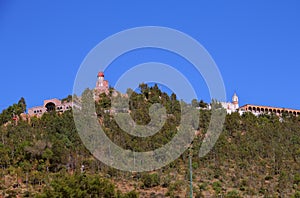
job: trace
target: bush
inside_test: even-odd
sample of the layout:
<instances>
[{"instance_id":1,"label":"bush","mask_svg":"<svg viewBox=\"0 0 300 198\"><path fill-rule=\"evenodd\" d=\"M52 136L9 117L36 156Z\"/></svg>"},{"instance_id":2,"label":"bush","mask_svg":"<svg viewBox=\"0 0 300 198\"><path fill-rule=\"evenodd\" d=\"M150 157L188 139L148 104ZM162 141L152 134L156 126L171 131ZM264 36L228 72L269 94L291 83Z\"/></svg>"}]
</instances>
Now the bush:
<instances>
[{"instance_id":1,"label":"bush","mask_svg":"<svg viewBox=\"0 0 300 198\"><path fill-rule=\"evenodd\" d=\"M51 187L45 189L43 193L36 196L37 197L72 197L76 198L83 197L115 197L117 193L116 194L115 188L113 184L107 180L97 176L85 175L76 175L72 176L68 176L57 179L51 182ZM124 195L124 198L134 198L138 196L134 191ZM119 197L123 197L121 194Z\"/></svg>"},{"instance_id":2,"label":"bush","mask_svg":"<svg viewBox=\"0 0 300 198\"><path fill-rule=\"evenodd\" d=\"M207 183L203 183L199 185L198 186L200 190L206 190L207 188Z\"/></svg>"},{"instance_id":3,"label":"bush","mask_svg":"<svg viewBox=\"0 0 300 198\"><path fill-rule=\"evenodd\" d=\"M171 183L171 179L170 176L168 176L163 178L162 177L162 182L161 183L162 187L166 188L169 187L170 183Z\"/></svg>"},{"instance_id":4,"label":"bush","mask_svg":"<svg viewBox=\"0 0 300 198\"><path fill-rule=\"evenodd\" d=\"M300 184L300 174L295 174L294 179L294 184L298 184L296 185Z\"/></svg>"},{"instance_id":5,"label":"bush","mask_svg":"<svg viewBox=\"0 0 300 198\"><path fill-rule=\"evenodd\" d=\"M122 196L119 197L121 198L138 198L139 197L138 193L134 191L130 191L130 192Z\"/></svg>"},{"instance_id":6,"label":"bush","mask_svg":"<svg viewBox=\"0 0 300 198\"><path fill-rule=\"evenodd\" d=\"M153 174L146 174L142 176L142 180L143 184L144 187L149 188L157 186L160 184L160 180L159 176L155 173Z\"/></svg>"},{"instance_id":7,"label":"bush","mask_svg":"<svg viewBox=\"0 0 300 198\"><path fill-rule=\"evenodd\" d=\"M215 191L218 195L221 191L223 189L220 187L222 187L220 182L218 181L214 182L213 181L212 187Z\"/></svg>"},{"instance_id":8,"label":"bush","mask_svg":"<svg viewBox=\"0 0 300 198\"><path fill-rule=\"evenodd\" d=\"M300 191L297 191L293 196L293 198L300 198Z\"/></svg>"},{"instance_id":9,"label":"bush","mask_svg":"<svg viewBox=\"0 0 300 198\"><path fill-rule=\"evenodd\" d=\"M233 190L233 191L228 192L225 197L228 198L240 198L239 193L237 191Z\"/></svg>"},{"instance_id":10,"label":"bush","mask_svg":"<svg viewBox=\"0 0 300 198\"><path fill-rule=\"evenodd\" d=\"M197 162L193 162L192 165L193 170L197 169L199 166Z\"/></svg>"},{"instance_id":11,"label":"bush","mask_svg":"<svg viewBox=\"0 0 300 198\"><path fill-rule=\"evenodd\" d=\"M265 177L265 180L269 181L267 180L272 180L273 178L273 177L269 175Z\"/></svg>"}]
</instances>

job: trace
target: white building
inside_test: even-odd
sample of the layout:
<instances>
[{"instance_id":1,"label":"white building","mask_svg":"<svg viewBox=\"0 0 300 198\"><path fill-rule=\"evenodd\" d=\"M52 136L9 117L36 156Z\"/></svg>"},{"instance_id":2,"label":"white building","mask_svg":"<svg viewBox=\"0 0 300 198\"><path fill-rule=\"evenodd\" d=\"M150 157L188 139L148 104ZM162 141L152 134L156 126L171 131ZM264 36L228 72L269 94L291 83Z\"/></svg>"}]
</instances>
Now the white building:
<instances>
[{"instance_id":1,"label":"white building","mask_svg":"<svg viewBox=\"0 0 300 198\"><path fill-rule=\"evenodd\" d=\"M230 102L220 102L223 108L226 109L228 115L229 114L230 114L237 111L239 108L239 103L238 99L239 100L237 95L236 94L235 92L232 98L232 101Z\"/></svg>"}]
</instances>

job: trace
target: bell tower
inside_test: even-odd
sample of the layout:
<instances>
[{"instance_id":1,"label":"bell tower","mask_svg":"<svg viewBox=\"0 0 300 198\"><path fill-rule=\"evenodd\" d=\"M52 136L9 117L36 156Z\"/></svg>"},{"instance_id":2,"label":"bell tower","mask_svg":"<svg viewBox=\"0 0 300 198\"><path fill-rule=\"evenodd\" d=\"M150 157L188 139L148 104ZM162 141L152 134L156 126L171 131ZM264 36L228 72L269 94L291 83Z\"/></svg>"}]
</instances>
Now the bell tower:
<instances>
[{"instance_id":1,"label":"bell tower","mask_svg":"<svg viewBox=\"0 0 300 198\"><path fill-rule=\"evenodd\" d=\"M237 95L236 94L235 92L232 98L232 102L234 109L235 110L239 108L239 100Z\"/></svg>"}]
</instances>

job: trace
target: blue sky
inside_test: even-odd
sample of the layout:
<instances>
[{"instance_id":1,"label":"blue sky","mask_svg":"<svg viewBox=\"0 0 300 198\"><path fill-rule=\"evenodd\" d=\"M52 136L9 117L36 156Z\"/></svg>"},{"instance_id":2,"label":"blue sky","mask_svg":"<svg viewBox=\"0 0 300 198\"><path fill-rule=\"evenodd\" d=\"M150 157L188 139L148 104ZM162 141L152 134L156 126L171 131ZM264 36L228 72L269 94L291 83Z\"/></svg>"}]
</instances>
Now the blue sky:
<instances>
[{"instance_id":1,"label":"blue sky","mask_svg":"<svg viewBox=\"0 0 300 198\"><path fill-rule=\"evenodd\" d=\"M218 66L224 81L228 99L236 91L240 98L240 104L257 104L300 109L299 75L300 67L300 2L295 0L285 1L237 1L167 1L92 1L79 3L72 1L26 1L0 0L0 57L1 73L0 84L1 88L0 103L0 110L18 101L20 97L24 97L29 107L43 104L43 99L54 98L62 98L72 93L73 83L80 65L89 51L105 38L120 31L130 28L142 26L163 26L176 29L189 35L195 39L206 48ZM128 54L111 64L106 71L106 77L112 84L130 67L144 62L153 61L173 64L180 70L186 63L179 58L160 50L142 50ZM194 76L192 69L184 69L193 86L197 88L199 96L206 101L210 100L206 86L201 77Z\"/></svg>"}]
</instances>

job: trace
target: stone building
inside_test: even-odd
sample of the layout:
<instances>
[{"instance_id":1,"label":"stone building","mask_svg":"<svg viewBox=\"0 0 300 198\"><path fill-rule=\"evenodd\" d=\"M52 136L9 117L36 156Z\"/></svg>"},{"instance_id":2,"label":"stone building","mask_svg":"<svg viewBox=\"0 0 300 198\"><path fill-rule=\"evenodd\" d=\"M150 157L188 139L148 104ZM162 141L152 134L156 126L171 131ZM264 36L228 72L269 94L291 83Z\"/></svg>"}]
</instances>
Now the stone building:
<instances>
[{"instance_id":1,"label":"stone building","mask_svg":"<svg viewBox=\"0 0 300 198\"><path fill-rule=\"evenodd\" d=\"M44 100L44 102L42 106L38 106L34 107L28 109L28 114L30 117L35 116L40 117L46 112L54 111L59 112L64 112L71 109L72 105L72 101L65 102L55 98L52 99ZM103 72L99 72L97 76L97 80L96 85L94 89L94 92L95 100L99 99L99 95L102 93L109 94L109 85L108 81L104 79L104 74Z\"/></svg>"},{"instance_id":2,"label":"stone building","mask_svg":"<svg viewBox=\"0 0 300 198\"><path fill-rule=\"evenodd\" d=\"M58 112L63 112L71 109L72 105L72 102L62 102L61 100L54 98L53 99L45 100L43 106L39 106L33 107L28 109L28 115L32 117L33 116L41 117L45 112L55 111Z\"/></svg>"}]
</instances>

